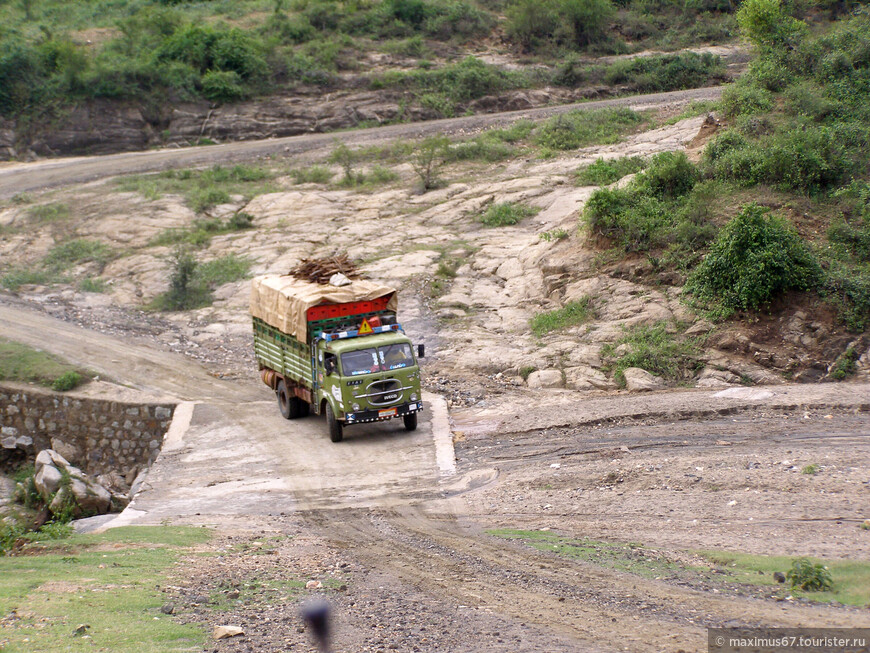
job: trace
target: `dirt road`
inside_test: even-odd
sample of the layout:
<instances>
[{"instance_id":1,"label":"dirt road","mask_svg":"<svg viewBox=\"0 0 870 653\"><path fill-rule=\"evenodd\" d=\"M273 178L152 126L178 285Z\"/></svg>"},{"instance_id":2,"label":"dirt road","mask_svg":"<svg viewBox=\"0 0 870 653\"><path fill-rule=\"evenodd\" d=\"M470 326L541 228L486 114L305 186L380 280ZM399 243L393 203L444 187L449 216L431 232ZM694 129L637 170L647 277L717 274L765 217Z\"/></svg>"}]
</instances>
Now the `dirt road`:
<instances>
[{"instance_id":1,"label":"dirt road","mask_svg":"<svg viewBox=\"0 0 870 653\"><path fill-rule=\"evenodd\" d=\"M188 406L189 426L169 438L142 491L124 518L125 523L193 523L217 527L216 558L190 559L165 591L179 604L179 619L242 624L247 636L218 644L218 651L311 650L293 605L268 599L269 583L292 577L323 584L337 617L336 651L452 651L703 650L707 628L727 625L854 626L866 623L866 610L776 600L756 591L680 575L651 577L557 555L492 536L492 528L513 528L618 542L639 541L652 554L685 563L700 548L867 559L870 542L858 525L865 516L870 468L870 433L864 385L757 388L725 398L712 391L682 391L631 398L600 399L587 405L585 419L575 410L529 431L529 420L481 428L492 421L460 414L467 429L457 442L457 474L440 466L432 416L445 409L433 397L419 431L409 434L389 423L354 433L338 446L330 442L318 417L289 423L281 418L267 388L245 381L217 381L187 358L70 325L50 317L3 306L0 321L4 332L32 343L36 333L49 334L43 346L94 366L115 369L117 380L198 400ZM199 597L224 591L234 583L249 590L224 613L198 610ZM663 406L716 408L717 402L731 402L727 409L689 414L663 414ZM801 475L794 467L815 461L822 464L818 478Z\"/></svg>"},{"instance_id":2,"label":"dirt road","mask_svg":"<svg viewBox=\"0 0 870 653\"><path fill-rule=\"evenodd\" d=\"M182 167L192 167L249 160L276 154L291 156L332 148L337 140L356 147L405 138L419 138L434 134L443 134L455 136L469 135L486 128L507 125L522 119L537 120L574 110L590 110L608 107L626 106L637 109L649 109L675 103L718 99L722 93L720 87L653 94L520 111L446 119L412 124L402 124L337 133L305 135L259 141L251 141L169 150L162 150L91 157L77 157L0 166L0 199L20 193L92 181L121 174L143 173Z\"/></svg>"}]
</instances>

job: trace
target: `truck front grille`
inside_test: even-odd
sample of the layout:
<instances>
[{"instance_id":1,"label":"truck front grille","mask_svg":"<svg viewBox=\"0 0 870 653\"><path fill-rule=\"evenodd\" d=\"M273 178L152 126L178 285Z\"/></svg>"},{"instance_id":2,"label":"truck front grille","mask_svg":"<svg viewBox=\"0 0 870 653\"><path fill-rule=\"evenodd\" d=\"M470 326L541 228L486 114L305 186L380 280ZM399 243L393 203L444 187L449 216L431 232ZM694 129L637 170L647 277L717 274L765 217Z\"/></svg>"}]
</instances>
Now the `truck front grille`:
<instances>
[{"instance_id":1,"label":"truck front grille","mask_svg":"<svg viewBox=\"0 0 870 653\"><path fill-rule=\"evenodd\" d=\"M402 391L409 388L403 388L397 379L385 379L376 381L368 385L366 394L359 397L362 398L367 398L372 405L377 406L388 405L400 401L402 397Z\"/></svg>"}]
</instances>

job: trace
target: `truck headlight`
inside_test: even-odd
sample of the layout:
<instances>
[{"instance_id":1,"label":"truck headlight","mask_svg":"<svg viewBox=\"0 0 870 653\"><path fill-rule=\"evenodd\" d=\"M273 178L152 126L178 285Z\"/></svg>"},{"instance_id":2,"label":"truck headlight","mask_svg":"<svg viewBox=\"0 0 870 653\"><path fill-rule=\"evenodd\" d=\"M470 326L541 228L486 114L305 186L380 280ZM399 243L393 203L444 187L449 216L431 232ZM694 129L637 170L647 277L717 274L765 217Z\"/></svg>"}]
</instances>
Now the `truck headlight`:
<instances>
[{"instance_id":1,"label":"truck headlight","mask_svg":"<svg viewBox=\"0 0 870 653\"><path fill-rule=\"evenodd\" d=\"M360 405L356 403L355 402L352 406L353 410L356 412L360 410Z\"/></svg>"},{"instance_id":2,"label":"truck headlight","mask_svg":"<svg viewBox=\"0 0 870 653\"><path fill-rule=\"evenodd\" d=\"M416 393L412 393L410 396L410 401L415 402L416 402L417 398L417 397Z\"/></svg>"}]
</instances>

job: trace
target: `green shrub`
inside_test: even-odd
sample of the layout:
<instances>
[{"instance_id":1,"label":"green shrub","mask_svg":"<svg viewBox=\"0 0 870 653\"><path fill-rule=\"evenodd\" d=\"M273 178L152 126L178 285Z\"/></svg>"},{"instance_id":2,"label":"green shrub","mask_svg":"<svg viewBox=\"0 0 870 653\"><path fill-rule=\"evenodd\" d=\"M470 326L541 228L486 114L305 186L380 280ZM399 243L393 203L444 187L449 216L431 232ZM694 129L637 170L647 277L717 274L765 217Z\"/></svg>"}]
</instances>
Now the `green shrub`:
<instances>
[{"instance_id":1,"label":"green shrub","mask_svg":"<svg viewBox=\"0 0 870 653\"><path fill-rule=\"evenodd\" d=\"M854 348L850 346L839 356L832 366L830 372L830 377L835 380L840 381L845 379L853 375L857 372L857 361L860 355Z\"/></svg>"},{"instance_id":2,"label":"green shrub","mask_svg":"<svg viewBox=\"0 0 870 653\"><path fill-rule=\"evenodd\" d=\"M567 303L562 308L536 314L532 319L530 323L532 331L536 336L541 337L550 332L578 325L588 321L594 316L589 297L584 297L579 300Z\"/></svg>"},{"instance_id":3,"label":"green shrub","mask_svg":"<svg viewBox=\"0 0 870 653\"><path fill-rule=\"evenodd\" d=\"M534 131L535 142L542 147L554 150L571 150L595 144L613 144L619 142L624 135L644 123L644 118L638 113L627 108L589 110L587 111L575 110L549 119Z\"/></svg>"},{"instance_id":4,"label":"green shrub","mask_svg":"<svg viewBox=\"0 0 870 653\"><path fill-rule=\"evenodd\" d=\"M652 325L636 325L623 329L623 334L617 341L602 348L601 355L607 362L607 369L613 371L615 380L621 387L625 386L624 370L634 367L640 368L669 380L681 380L691 377L703 364L700 359L696 341L692 339L682 339L669 332L667 323L661 322ZM624 345L624 353L618 354L617 349Z\"/></svg>"},{"instance_id":5,"label":"green shrub","mask_svg":"<svg viewBox=\"0 0 870 653\"><path fill-rule=\"evenodd\" d=\"M744 0L736 14L737 21L744 36L763 51L772 50L778 50L795 46L806 30L806 25L788 15L784 10L780 0Z\"/></svg>"},{"instance_id":6,"label":"green shrub","mask_svg":"<svg viewBox=\"0 0 870 653\"><path fill-rule=\"evenodd\" d=\"M536 214L539 209L520 204L506 202L508 203L492 204L488 208L480 218L480 222L486 226L493 227L497 227L515 225L525 218Z\"/></svg>"},{"instance_id":7,"label":"green shrub","mask_svg":"<svg viewBox=\"0 0 870 653\"><path fill-rule=\"evenodd\" d=\"M68 217L70 212L67 205L60 203L50 203L31 207L27 212L29 217L35 221L41 223L45 223L54 222Z\"/></svg>"},{"instance_id":8,"label":"green shrub","mask_svg":"<svg viewBox=\"0 0 870 653\"><path fill-rule=\"evenodd\" d=\"M234 71L216 71L210 70L203 75L202 80L202 92L204 96L211 101L220 103L237 101L247 97L247 92L242 84L242 80L238 73Z\"/></svg>"},{"instance_id":9,"label":"green shrub","mask_svg":"<svg viewBox=\"0 0 870 653\"><path fill-rule=\"evenodd\" d=\"M104 293L108 291L109 286L105 280L98 278L90 278L90 277L81 280L78 285L79 292L98 293Z\"/></svg>"},{"instance_id":10,"label":"green shrub","mask_svg":"<svg viewBox=\"0 0 870 653\"><path fill-rule=\"evenodd\" d=\"M329 169L323 166L315 165L308 168L291 170L290 174L297 184L309 183L324 184L328 183L334 175Z\"/></svg>"},{"instance_id":11,"label":"green shrub","mask_svg":"<svg viewBox=\"0 0 870 653\"><path fill-rule=\"evenodd\" d=\"M160 296L152 303L152 307L158 310L190 310L204 306L210 303L211 298L207 287L197 279L198 263L190 252L182 248L178 248L173 253L171 263L170 287L168 291Z\"/></svg>"},{"instance_id":12,"label":"green shrub","mask_svg":"<svg viewBox=\"0 0 870 653\"><path fill-rule=\"evenodd\" d=\"M786 579L792 588L808 591L830 591L833 587L833 582L829 571L822 564L812 563L808 558L799 558L794 561L791 568L786 574Z\"/></svg>"},{"instance_id":13,"label":"green shrub","mask_svg":"<svg viewBox=\"0 0 870 653\"><path fill-rule=\"evenodd\" d=\"M63 374L54 381L51 386L53 390L60 392L71 390L79 386L84 380L82 376L78 372L72 371L68 371Z\"/></svg>"},{"instance_id":14,"label":"green shrub","mask_svg":"<svg viewBox=\"0 0 870 653\"><path fill-rule=\"evenodd\" d=\"M756 114L770 111L773 107L773 96L770 91L755 85L748 77L744 77L734 83L726 86L722 93L721 103L725 116L731 118L741 115Z\"/></svg>"},{"instance_id":15,"label":"green shrub","mask_svg":"<svg viewBox=\"0 0 870 653\"><path fill-rule=\"evenodd\" d=\"M13 292L19 290L21 286L28 285L51 285L64 282L68 279L59 275L56 271L34 268L13 268L6 271L0 279L0 285Z\"/></svg>"},{"instance_id":16,"label":"green shrub","mask_svg":"<svg viewBox=\"0 0 870 653\"><path fill-rule=\"evenodd\" d=\"M43 262L47 268L57 271L65 270L73 265L86 262L96 262L101 268L112 258L112 249L106 244L98 241L83 239L74 239L55 246L49 251Z\"/></svg>"},{"instance_id":17,"label":"green shrub","mask_svg":"<svg viewBox=\"0 0 870 653\"><path fill-rule=\"evenodd\" d=\"M642 171L648 163L640 157L623 157L607 160L600 158L593 163L578 170L576 174L577 185L586 186L595 185L599 186L608 185L617 181L628 175Z\"/></svg>"},{"instance_id":18,"label":"green shrub","mask_svg":"<svg viewBox=\"0 0 870 653\"><path fill-rule=\"evenodd\" d=\"M636 178L638 189L642 192L647 193L661 199L673 199L684 196L693 188L700 178L700 174L697 168L688 159L684 152L662 152L652 157L646 170Z\"/></svg>"},{"instance_id":19,"label":"green shrub","mask_svg":"<svg viewBox=\"0 0 870 653\"><path fill-rule=\"evenodd\" d=\"M747 206L721 230L707 255L690 276L687 289L701 300L717 300L730 309L756 309L788 290L804 290L814 287L821 278L821 267L805 243L789 224L778 218L771 216L761 207L752 204Z\"/></svg>"},{"instance_id":20,"label":"green shrub","mask_svg":"<svg viewBox=\"0 0 870 653\"><path fill-rule=\"evenodd\" d=\"M707 85L724 80L724 66L719 57L708 53L700 54L687 52L677 54L635 58L619 60L608 66L605 73L605 81L610 85L626 85L634 90L642 92L650 92L687 89Z\"/></svg>"},{"instance_id":21,"label":"green shrub","mask_svg":"<svg viewBox=\"0 0 870 653\"><path fill-rule=\"evenodd\" d=\"M252 263L250 259L231 254L201 264L197 267L195 276L198 281L209 286L218 286L244 279L248 274Z\"/></svg>"}]
</instances>

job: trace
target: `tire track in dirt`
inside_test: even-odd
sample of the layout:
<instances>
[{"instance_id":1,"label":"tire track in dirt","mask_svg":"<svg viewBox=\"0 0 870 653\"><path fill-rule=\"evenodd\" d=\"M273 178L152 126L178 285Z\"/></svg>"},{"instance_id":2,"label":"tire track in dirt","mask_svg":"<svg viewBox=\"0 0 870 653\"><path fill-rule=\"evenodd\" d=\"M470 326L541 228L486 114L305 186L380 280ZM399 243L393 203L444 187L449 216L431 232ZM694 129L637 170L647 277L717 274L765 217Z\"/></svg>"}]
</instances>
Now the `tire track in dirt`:
<instances>
[{"instance_id":1,"label":"tire track in dirt","mask_svg":"<svg viewBox=\"0 0 870 653\"><path fill-rule=\"evenodd\" d=\"M607 649L646 650L653 641L658 649L666 641L668 649L700 650L706 643L706 627L737 626L797 626L812 622L815 626L846 627L854 625L854 614L820 606L784 606L769 601L717 595L563 558L487 536L451 515L427 514L411 508L373 512L337 511L302 516L337 549L345 549L357 559L395 577L397 581L444 600L451 600L531 625L574 642L580 647L598 647L605 641Z\"/></svg>"}]
</instances>

